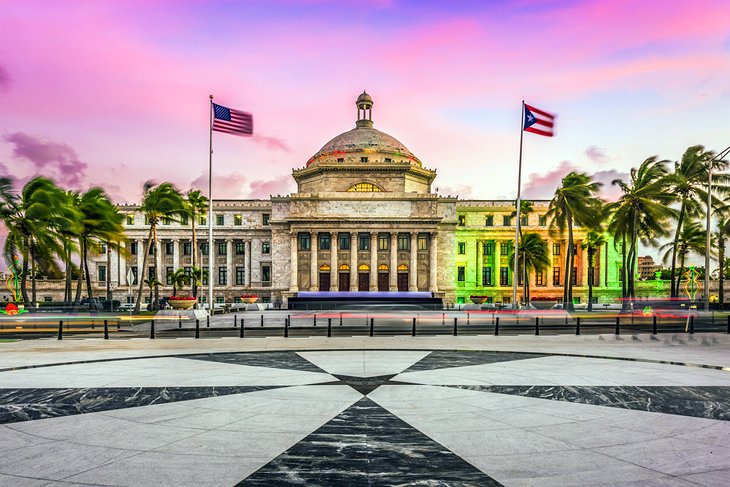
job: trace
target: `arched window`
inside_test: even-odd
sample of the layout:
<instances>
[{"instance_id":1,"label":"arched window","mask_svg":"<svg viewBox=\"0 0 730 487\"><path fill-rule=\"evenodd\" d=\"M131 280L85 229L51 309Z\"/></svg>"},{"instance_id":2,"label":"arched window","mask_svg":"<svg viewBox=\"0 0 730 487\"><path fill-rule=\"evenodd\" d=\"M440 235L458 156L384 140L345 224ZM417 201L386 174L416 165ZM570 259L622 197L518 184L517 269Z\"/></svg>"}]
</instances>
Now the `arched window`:
<instances>
[{"instance_id":1,"label":"arched window","mask_svg":"<svg viewBox=\"0 0 730 487\"><path fill-rule=\"evenodd\" d=\"M319 271L330 271L331 269L330 265L326 264L322 264L319 269L321 270Z\"/></svg>"},{"instance_id":2,"label":"arched window","mask_svg":"<svg viewBox=\"0 0 730 487\"><path fill-rule=\"evenodd\" d=\"M381 190L380 188L371 183L362 182L354 185L347 190L349 192L380 192Z\"/></svg>"},{"instance_id":3,"label":"arched window","mask_svg":"<svg viewBox=\"0 0 730 487\"><path fill-rule=\"evenodd\" d=\"M362 264L358 266L358 270L361 271L369 271L370 269L369 265L365 264Z\"/></svg>"},{"instance_id":4,"label":"arched window","mask_svg":"<svg viewBox=\"0 0 730 487\"><path fill-rule=\"evenodd\" d=\"M402 265L398 265L397 270L400 272L407 272L408 270L408 266L405 264L400 264Z\"/></svg>"},{"instance_id":5,"label":"arched window","mask_svg":"<svg viewBox=\"0 0 730 487\"><path fill-rule=\"evenodd\" d=\"M339 270L342 271L349 271L350 269L349 265L345 264L343 264L339 266Z\"/></svg>"},{"instance_id":6,"label":"arched window","mask_svg":"<svg viewBox=\"0 0 730 487\"><path fill-rule=\"evenodd\" d=\"M380 264L378 267L378 270L381 271L388 271L389 269L388 265L384 264Z\"/></svg>"}]
</instances>

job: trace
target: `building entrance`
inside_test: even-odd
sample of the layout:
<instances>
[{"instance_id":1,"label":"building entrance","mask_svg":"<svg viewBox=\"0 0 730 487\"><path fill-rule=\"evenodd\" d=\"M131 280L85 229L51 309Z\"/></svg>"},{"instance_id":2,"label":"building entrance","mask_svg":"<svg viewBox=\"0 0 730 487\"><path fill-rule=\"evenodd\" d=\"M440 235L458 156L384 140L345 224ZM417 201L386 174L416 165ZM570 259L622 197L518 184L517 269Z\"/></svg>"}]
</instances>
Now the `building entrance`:
<instances>
[{"instance_id":1,"label":"building entrance","mask_svg":"<svg viewBox=\"0 0 730 487\"><path fill-rule=\"evenodd\" d=\"M319 290L322 291L330 291L331 281L329 272L320 272L319 277Z\"/></svg>"},{"instance_id":2,"label":"building entrance","mask_svg":"<svg viewBox=\"0 0 730 487\"><path fill-rule=\"evenodd\" d=\"M410 275L406 272L399 272L397 275L397 283L398 291L408 291L408 277Z\"/></svg>"},{"instance_id":3,"label":"building entrance","mask_svg":"<svg viewBox=\"0 0 730 487\"><path fill-rule=\"evenodd\" d=\"M358 291L369 291L369 285L370 281L369 277L369 273L359 273L358 276Z\"/></svg>"},{"instance_id":4,"label":"building entrance","mask_svg":"<svg viewBox=\"0 0 730 487\"><path fill-rule=\"evenodd\" d=\"M339 274L339 288L338 286L339 291L349 291L350 289L350 276L349 272L342 272L340 273Z\"/></svg>"},{"instance_id":5,"label":"building entrance","mask_svg":"<svg viewBox=\"0 0 730 487\"><path fill-rule=\"evenodd\" d=\"M386 272L382 272L378 273L378 291L389 291L389 274Z\"/></svg>"}]
</instances>

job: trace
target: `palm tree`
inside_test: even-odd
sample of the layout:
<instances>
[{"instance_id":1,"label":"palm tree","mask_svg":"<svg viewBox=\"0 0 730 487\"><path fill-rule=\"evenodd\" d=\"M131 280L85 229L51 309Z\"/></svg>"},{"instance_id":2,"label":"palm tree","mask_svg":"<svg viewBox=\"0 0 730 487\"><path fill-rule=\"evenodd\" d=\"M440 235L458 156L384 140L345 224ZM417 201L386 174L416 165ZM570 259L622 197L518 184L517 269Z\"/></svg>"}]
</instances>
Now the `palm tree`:
<instances>
[{"instance_id":1,"label":"palm tree","mask_svg":"<svg viewBox=\"0 0 730 487\"><path fill-rule=\"evenodd\" d=\"M192 290L194 290L198 287L202 285L203 279L205 277L207 278L209 273L207 268L192 267L189 274L190 282L192 286Z\"/></svg>"},{"instance_id":2,"label":"palm tree","mask_svg":"<svg viewBox=\"0 0 730 487\"><path fill-rule=\"evenodd\" d=\"M637 168L631 168L629 183L616 179L611 183L619 186L623 193L618 201L607 205L607 212L612 215L609 225L609 232L622 241L622 257L623 261L622 274L622 298L635 298L635 276L639 240L646 245L656 244L658 238L667 235L668 220L676 214L670 207L673 197L666 189L669 183L667 167L668 161L660 160L655 157L649 157ZM623 310L628 308L629 300L623 299ZM628 242L628 253L625 251Z\"/></svg>"},{"instance_id":3,"label":"palm tree","mask_svg":"<svg viewBox=\"0 0 730 487\"><path fill-rule=\"evenodd\" d=\"M144 214L149 224L148 247L144 252L143 270L147 268L147 260L150 253L154 253L155 262L153 274L150 279L154 278L155 298L151 309L157 309L159 302L159 280L157 279L159 266L159 254L157 234L157 226L163 218L168 218L174 221L179 217L186 213L184 201L179 191L170 183L162 183L156 186L149 180L143 187L143 201L139 210ZM144 282L140 281L135 308L135 312L139 312Z\"/></svg>"},{"instance_id":4,"label":"palm tree","mask_svg":"<svg viewBox=\"0 0 730 487\"><path fill-rule=\"evenodd\" d=\"M722 307L724 300L724 280L727 275L723 263L727 260L725 256L727 238L730 238L730 206L726 206L718 210L718 228L716 233L716 237L718 252L718 294L720 306Z\"/></svg>"},{"instance_id":5,"label":"palm tree","mask_svg":"<svg viewBox=\"0 0 730 487\"><path fill-rule=\"evenodd\" d=\"M172 296L177 296L177 292L178 288L182 289L184 285L188 284L192 279L189 273L187 273L184 268L179 268L173 272L171 278L173 289Z\"/></svg>"},{"instance_id":6,"label":"palm tree","mask_svg":"<svg viewBox=\"0 0 730 487\"><path fill-rule=\"evenodd\" d=\"M588 228L599 228L603 217L601 209L603 204L598 195L601 184L593 181L587 174L578 172L571 172L563 178L550 203L546 216L550 221L550 233L564 235L567 228L568 240L565 261L565 278L563 296L564 308L570 311L574 311L572 291L572 272L574 256L573 224Z\"/></svg>"},{"instance_id":7,"label":"palm tree","mask_svg":"<svg viewBox=\"0 0 730 487\"><path fill-rule=\"evenodd\" d=\"M518 250L518 266L523 269L523 281L525 302L528 306L530 302L530 286L529 281L530 271L537 273L542 272L549 266L550 262L548 252L547 242L536 233L528 233L520 238L520 244ZM510 260L514 262L515 255L513 250L510 256Z\"/></svg>"},{"instance_id":8,"label":"palm tree","mask_svg":"<svg viewBox=\"0 0 730 487\"><path fill-rule=\"evenodd\" d=\"M671 297L677 297L679 293L679 281L680 277L676 275L676 263L678 251L678 241L687 217L691 218L701 216L707 200L708 167L715 154L711 151L706 151L704 147L700 145L688 147L680 161L675 163L674 172L669 176L670 190L680 205L671 257ZM727 161L715 159L712 163L713 179L713 191L718 194L727 194L730 190L730 176L720 173L728 168ZM715 197L715 204L720 203Z\"/></svg>"},{"instance_id":9,"label":"palm tree","mask_svg":"<svg viewBox=\"0 0 730 487\"><path fill-rule=\"evenodd\" d=\"M185 201L185 205L189 216L191 220L192 236L192 243L191 247L192 255L192 266L194 269L197 265L197 246L196 223L199 216L204 215L208 207L208 198L202 194L200 190L189 190ZM198 286L197 282L193 279L192 288L192 293L193 297L197 297L197 290Z\"/></svg>"},{"instance_id":10,"label":"palm tree","mask_svg":"<svg viewBox=\"0 0 730 487\"><path fill-rule=\"evenodd\" d=\"M606 241L605 236L601 233L593 231L589 231L586 236L581 246L581 247L587 251L588 275L588 296L587 311L593 311L593 290L595 273L594 262L594 256L599 250L601 246L605 245Z\"/></svg>"},{"instance_id":11,"label":"palm tree","mask_svg":"<svg viewBox=\"0 0 730 487\"><path fill-rule=\"evenodd\" d=\"M671 255L676 255L679 260L679 272L676 287L678 292L684 272L687 257L692 254L699 255L705 255L706 248L706 234L704 226L700 222L689 220L686 221L681 234L676 242L669 242L660 247L660 251L664 251L663 261L666 263L669 259Z\"/></svg>"},{"instance_id":12,"label":"palm tree","mask_svg":"<svg viewBox=\"0 0 730 487\"><path fill-rule=\"evenodd\" d=\"M155 277L151 277L143 280L143 284L147 285L149 288L149 300L151 308L154 309L153 294L153 290L161 284ZM136 314L139 311L135 311Z\"/></svg>"},{"instance_id":13,"label":"palm tree","mask_svg":"<svg viewBox=\"0 0 730 487\"><path fill-rule=\"evenodd\" d=\"M62 207L66 215L64 221L58 230L60 235L64 251L63 258L65 274L64 299L64 305L69 305L73 302L72 293L72 277L75 267L72 261L72 255L79 250L77 245L83 229L81 213L78 208L79 195L77 191L67 190L64 194L64 201ZM78 295L80 300L80 285L81 281L79 278L79 286Z\"/></svg>"}]
</instances>

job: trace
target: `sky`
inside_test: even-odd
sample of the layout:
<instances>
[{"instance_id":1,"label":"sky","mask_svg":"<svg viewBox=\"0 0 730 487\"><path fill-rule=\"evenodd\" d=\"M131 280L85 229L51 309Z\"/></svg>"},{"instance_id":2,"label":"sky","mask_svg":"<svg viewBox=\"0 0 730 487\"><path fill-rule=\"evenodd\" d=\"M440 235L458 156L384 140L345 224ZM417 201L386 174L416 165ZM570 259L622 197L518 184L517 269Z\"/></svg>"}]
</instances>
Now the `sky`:
<instances>
[{"instance_id":1,"label":"sky","mask_svg":"<svg viewBox=\"0 0 730 487\"><path fill-rule=\"evenodd\" d=\"M730 104L730 3L725 0L562 1L409 1L387 0L353 1L303 0L231 1L81 0L0 0L0 172L21 182L36 174L47 175L69 188L105 187L116 202L138 202L144 181L171 181L184 191L194 186L208 190L209 94L220 104L254 113L255 136L249 138L213 134L214 198L262 198L295 190L290 171L301 166L331 138L354 127L357 95L366 89L374 98L374 127L396 137L438 175L434 185L441 193L484 200L516 197L521 100L557 115L555 138L524 134L523 193L528 198L550 198L563 175L572 170L586 171L604 184L605 198L615 198L617 189L610 184L651 155L674 162L689 145L700 144L718 151L730 144L726 119Z\"/></svg>"}]
</instances>

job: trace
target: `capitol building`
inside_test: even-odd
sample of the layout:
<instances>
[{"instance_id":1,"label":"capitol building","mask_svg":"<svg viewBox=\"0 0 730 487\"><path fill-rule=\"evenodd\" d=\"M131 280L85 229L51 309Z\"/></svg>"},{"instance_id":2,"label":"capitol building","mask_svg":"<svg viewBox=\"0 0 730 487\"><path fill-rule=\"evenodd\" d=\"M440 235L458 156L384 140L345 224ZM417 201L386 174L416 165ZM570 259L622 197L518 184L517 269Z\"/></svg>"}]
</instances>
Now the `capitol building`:
<instances>
[{"instance_id":1,"label":"capitol building","mask_svg":"<svg viewBox=\"0 0 730 487\"><path fill-rule=\"evenodd\" d=\"M198 223L198 266L207 268L212 257L214 273L206 280L213 280L215 302L237 302L242 294L257 294L261 300L285 306L312 291L349 292L350 299L396 292L422 292L448 303L468 302L471 295L486 296L489 303L509 303L512 295L512 266L508 260L515 233L513 200L463 200L455 196L440 196L432 190L437 171L430 169L397 139L373 127L373 99L364 91L356 100L357 117L355 127L331 139L301 167L291 173L298 187L295 193L263 199L213 200L213 222L204 217ZM137 293L130 293L126 275L136 282L154 273L153 260L148 258L148 269L143 269L148 229L144 216L133 204L119 207L126 218L127 257L115 254L94 256L90 271L99 296L105 295L106 279L110 279L116 300L131 301ZM535 212L522 218L523 232L537 232L548 241L551 266L542 273L529 275L532 297L561 298L566 244L562 236L550 236L545 218L548 201L533 201ZM162 296L172 293L169 277L176 269L192 267L190 222L163 221L158 228L161 269L159 275ZM620 259L612 245L605 245L596 255L593 271L594 297L615 297L620 287L618 280ZM576 233L574 297L586 301L589 270L585 251L579 247L586 233L578 228ZM208 248L208 227L213 224L214 248ZM207 288L198 293L205 303Z\"/></svg>"}]
</instances>

